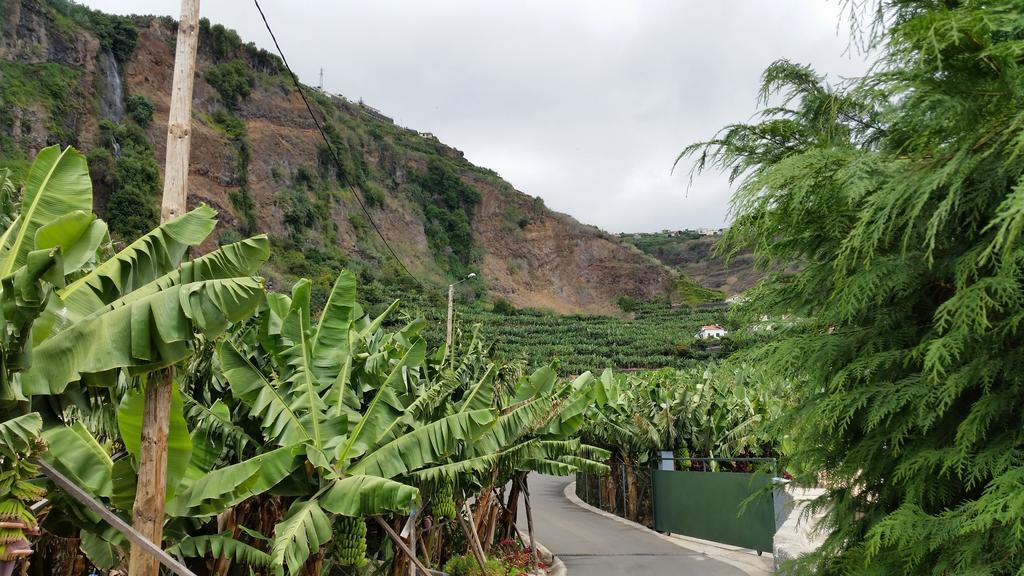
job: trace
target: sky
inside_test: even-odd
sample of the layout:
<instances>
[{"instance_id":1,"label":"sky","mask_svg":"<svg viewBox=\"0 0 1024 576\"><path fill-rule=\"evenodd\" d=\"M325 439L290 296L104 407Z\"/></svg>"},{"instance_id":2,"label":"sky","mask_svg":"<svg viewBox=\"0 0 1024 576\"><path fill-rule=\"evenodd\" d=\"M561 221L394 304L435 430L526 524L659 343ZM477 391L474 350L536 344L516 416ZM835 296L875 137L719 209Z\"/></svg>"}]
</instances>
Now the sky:
<instances>
[{"instance_id":1,"label":"sky","mask_svg":"<svg viewBox=\"0 0 1024 576\"><path fill-rule=\"evenodd\" d=\"M760 73L779 58L810 64L834 81L863 74L867 67L865 56L850 48L849 27L841 20L842 0L262 0L261 4L289 61L304 83L317 86L322 67L325 90L374 106L403 126L435 134L442 141L463 151L471 162L492 169L525 193L543 198L547 206L614 233L727 226L730 186L724 175L709 173L690 181L688 161L671 170L677 155L687 144L707 139L727 123L750 120L755 113ZM201 15L238 31L244 40L272 50L272 43L251 0L204 0ZM79 0L105 12L179 15L180 0Z\"/></svg>"}]
</instances>

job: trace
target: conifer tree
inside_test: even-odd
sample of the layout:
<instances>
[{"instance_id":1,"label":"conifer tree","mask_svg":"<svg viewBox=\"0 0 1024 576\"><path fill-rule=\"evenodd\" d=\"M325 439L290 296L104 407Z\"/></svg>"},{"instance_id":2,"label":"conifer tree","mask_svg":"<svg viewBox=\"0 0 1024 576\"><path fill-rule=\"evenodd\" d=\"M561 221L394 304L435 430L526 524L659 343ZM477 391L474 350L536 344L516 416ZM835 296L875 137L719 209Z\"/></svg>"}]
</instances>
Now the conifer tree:
<instances>
[{"instance_id":1,"label":"conifer tree","mask_svg":"<svg viewBox=\"0 0 1024 576\"><path fill-rule=\"evenodd\" d=\"M756 122L727 126L711 140L689 146L681 156L694 158L694 170L723 169L737 186L732 203L734 222L725 240L727 249L753 248L760 263L799 269L772 275L749 295L749 313L794 314L803 321L751 355L794 385L793 409L782 425L793 442L792 463L806 477L819 476L827 487L824 547L797 564L799 573L878 575L907 574L1024 574L1024 201L1024 4L1018 0L881 0L872 7L870 30L864 34L877 60L867 77L831 86L811 68L782 61L769 66L763 77L763 115Z\"/></svg>"}]
</instances>

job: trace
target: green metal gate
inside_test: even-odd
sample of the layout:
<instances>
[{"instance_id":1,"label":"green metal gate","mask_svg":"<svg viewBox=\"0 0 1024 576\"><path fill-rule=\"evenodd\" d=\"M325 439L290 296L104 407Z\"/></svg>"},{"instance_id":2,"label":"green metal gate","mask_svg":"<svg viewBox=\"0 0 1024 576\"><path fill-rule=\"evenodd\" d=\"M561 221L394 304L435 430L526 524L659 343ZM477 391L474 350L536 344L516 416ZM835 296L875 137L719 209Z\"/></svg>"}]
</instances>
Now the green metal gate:
<instances>
[{"instance_id":1,"label":"green metal gate","mask_svg":"<svg viewBox=\"0 0 1024 576\"><path fill-rule=\"evenodd\" d=\"M706 472L667 470L654 470L652 486L655 530L673 533L765 552L772 552L776 524L775 505L773 495L773 475L764 473Z\"/></svg>"}]
</instances>

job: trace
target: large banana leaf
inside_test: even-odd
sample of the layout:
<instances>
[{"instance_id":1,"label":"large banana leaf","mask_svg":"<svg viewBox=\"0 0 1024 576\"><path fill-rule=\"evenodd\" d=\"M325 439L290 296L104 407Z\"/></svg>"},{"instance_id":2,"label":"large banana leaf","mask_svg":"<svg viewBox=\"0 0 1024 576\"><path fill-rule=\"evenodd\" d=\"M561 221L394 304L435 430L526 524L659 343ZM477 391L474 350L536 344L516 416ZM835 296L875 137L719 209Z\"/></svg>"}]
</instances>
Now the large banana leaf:
<instances>
[{"instance_id":1,"label":"large banana leaf","mask_svg":"<svg viewBox=\"0 0 1024 576\"><path fill-rule=\"evenodd\" d=\"M71 382L81 379L82 374L103 372L118 368L131 368L137 371L148 371L185 359L190 353L188 344L197 330L211 338L223 331L230 323L242 320L256 308L263 292L262 280L255 278L236 278L191 283L171 287L127 305L81 321L47 339L35 349L32 367L21 375L24 394L58 394Z\"/></svg>"},{"instance_id":2,"label":"large banana leaf","mask_svg":"<svg viewBox=\"0 0 1024 576\"><path fill-rule=\"evenodd\" d=\"M86 316L107 304L139 288L176 269L189 247L198 245L206 238L216 225L216 212L205 204L171 221L165 223L138 239L87 274L57 293L67 309L66 313L70 321Z\"/></svg>"},{"instance_id":3,"label":"large banana leaf","mask_svg":"<svg viewBox=\"0 0 1024 576\"><path fill-rule=\"evenodd\" d=\"M495 398L494 377L496 370L496 366L491 364L477 383L470 389L466 393L458 406L459 412L489 408L495 406Z\"/></svg>"},{"instance_id":4,"label":"large banana leaf","mask_svg":"<svg viewBox=\"0 0 1024 576\"><path fill-rule=\"evenodd\" d=\"M304 422L303 415L294 409L290 391L272 382L230 343L226 342L218 346L218 353L223 374L231 387L233 395L246 404L254 416L261 419L261 426L267 440L282 446L290 445L300 442L311 441L312 437Z\"/></svg>"},{"instance_id":5,"label":"large banana leaf","mask_svg":"<svg viewBox=\"0 0 1024 576\"><path fill-rule=\"evenodd\" d=\"M332 536L331 522L316 499L305 501L300 500L293 503L284 520L275 526L275 536L271 551L272 563L279 566L286 563L290 574L297 574L311 553L330 540Z\"/></svg>"},{"instance_id":6,"label":"large banana leaf","mask_svg":"<svg viewBox=\"0 0 1024 576\"><path fill-rule=\"evenodd\" d=\"M192 443L183 414L182 401L177 381L172 386L172 398L167 443L167 469L166 486L167 498L172 497L191 460L192 452ZM145 390L129 390L118 408L118 425L122 440L127 451L135 458L139 458L145 399ZM153 377L163 377L156 372Z\"/></svg>"},{"instance_id":7,"label":"large banana leaf","mask_svg":"<svg viewBox=\"0 0 1024 576\"><path fill-rule=\"evenodd\" d=\"M270 565L271 561L270 555L254 547L234 539L231 532L227 531L220 534L212 535L187 536L173 546L167 549L167 552L181 558L202 558L208 556L215 558L225 557L246 565L258 567L265 567Z\"/></svg>"},{"instance_id":8,"label":"large banana leaf","mask_svg":"<svg viewBox=\"0 0 1024 576\"><path fill-rule=\"evenodd\" d=\"M35 235L34 245L36 250L60 247L63 255L63 274L69 274L78 270L89 261L95 258L97 249L108 235L106 223L96 218L94 214L80 210L71 212L39 228Z\"/></svg>"},{"instance_id":9,"label":"large banana leaf","mask_svg":"<svg viewBox=\"0 0 1024 576\"><path fill-rule=\"evenodd\" d=\"M264 234L235 243L225 245L214 251L195 259L181 264L170 272L93 312L88 316L94 316L109 310L126 305L176 285L212 280L250 276L256 273L260 266L270 257L270 242Z\"/></svg>"},{"instance_id":10,"label":"large banana leaf","mask_svg":"<svg viewBox=\"0 0 1024 576\"><path fill-rule=\"evenodd\" d=\"M395 391L403 382L407 369L415 368L423 364L425 357L425 342L421 339L409 348L392 370L364 411L362 417L356 424L345 443L338 446L336 460L343 467L347 460L356 458L380 442L401 421L404 408L397 399Z\"/></svg>"},{"instance_id":11,"label":"large banana leaf","mask_svg":"<svg viewBox=\"0 0 1024 576\"><path fill-rule=\"evenodd\" d=\"M553 406L552 399L541 397L523 403L498 417L496 425L470 446L469 450L471 454L476 455L495 453L512 445L545 424L551 416L557 413L557 408Z\"/></svg>"},{"instance_id":12,"label":"large banana leaf","mask_svg":"<svg viewBox=\"0 0 1024 576\"><path fill-rule=\"evenodd\" d=\"M74 211L90 211L92 207L92 186L85 157L70 146L62 151L58 145L45 148L38 153L30 168L25 183L20 216L17 222L11 226L0 248L0 277L7 276L24 263L28 253L33 249L37 231L42 227Z\"/></svg>"},{"instance_id":13,"label":"large banana leaf","mask_svg":"<svg viewBox=\"0 0 1024 576\"><path fill-rule=\"evenodd\" d=\"M42 419L38 413L34 412L0 422L0 454L13 459L16 452L24 452L28 450L34 441L40 434L42 430Z\"/></svg>"},{"instance_id":14,"label":"large banana leaf","mask_svg":"<svg viewBox=\"0 0 1024 576\"><path fill-rule=\"evenodd\" d=\"M92 435L79 421L69 426L56 426L45 431L42 435L48 444L48 450L43 457L53 463L79 485L97 496L108 497L112 496L112 471L114 462L103 448Z\"/></svg>"},{"instance_id":15,"label":"large banana leaf","mask_svg":"<svg viewBox=\"0 0 1024 576\"><path fill-rule=\"evenodd\" d=\"M496 416L492 408L459 413L413 429L394 440L365 455L352 465L343 471L347 474L365 474L387 478L405 475L413 471L436 462L450 455L463 445L474 441L494 425Z\"/></svg>"},{"instance_id":16,"label":"large banana leaf","mask_svg":"<svg viewBox=\"0 0 1024 576\"><path fill-rule=\"evenodd\" d=\"M180 517L185 516L203 517L215 515L227 508L236 505L246 499L269 490L278 484L298 468L301 463L304 452L299 446L288 446L263 453L245 461L212 471L197 480L190 486L180 491L167 505L167 514Z\"/></svg>"},{"instance_id":17,"label":"large banana leaf","mask_svg":"<svg viewBox=\"0 0 1024 576\"><path fill-rule=\"evenodd\" d=\"M355 475L335 480L331 487L319 500L321 507L330 512L351 517L360 517L376 515L392 512L407 515L412 505L419 500L419 491L411 486L392 480L375 476Z\"/></svg>"},{"instance_id":18,"label":"large banana leaf","mask_svg":"<svg viewBox=\"0 0 1024 576\"><path fill-rule=\"evenodd\" d=\"M557 374L551 366L544 366L533 373L525 382L521 383L516 392L514 402L520 402L545 395L550 392L557 381Z\"/></svg>"},{"instance_id":19,"label":"large banana leaf","mask_svg":"<svg viewBox=\"0 0 1024 576\"><path fill-rule=\"evenodd\" d=\"M343 271L337 277L328 300L322 312L312 338L312 353L313 363L312 368L321 382L329 383L335 380L343 369L343 363L350 358L350 334L356 308L356 276L351 272Z\"/></svg>"}]
</instances>

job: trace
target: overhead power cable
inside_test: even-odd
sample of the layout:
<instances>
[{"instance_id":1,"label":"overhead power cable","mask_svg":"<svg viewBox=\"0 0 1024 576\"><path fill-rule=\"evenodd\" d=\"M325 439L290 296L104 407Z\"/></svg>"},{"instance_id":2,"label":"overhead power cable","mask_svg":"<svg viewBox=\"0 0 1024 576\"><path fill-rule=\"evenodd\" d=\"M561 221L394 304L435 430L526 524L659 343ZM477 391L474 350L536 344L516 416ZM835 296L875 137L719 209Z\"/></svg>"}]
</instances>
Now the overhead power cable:
<instances>
[{"instance_id":1,"label":"overhead power cable","mask_svg":"<svg viewBox=\"0 0 1024 576\"><path fill-rule=\"evenodd\" d=\"M407 267L391 246L372 217L356 190L355 186L348 180L347 175L336 152L321 123L314 112L306 96L298 78L291 68L258 0L253 0L257 9L282 61L294 84L306 108L334 161L338 174L343 175L353 192L353 196L364 214L391 255L398 263L404 272L416 282L420 287L425 288L424 284Z\"/></svg>"}]
</instances>

